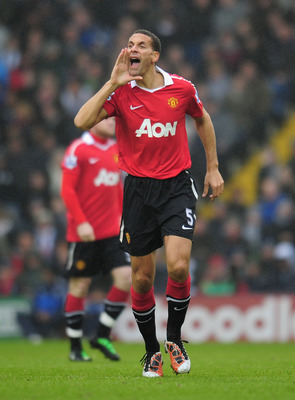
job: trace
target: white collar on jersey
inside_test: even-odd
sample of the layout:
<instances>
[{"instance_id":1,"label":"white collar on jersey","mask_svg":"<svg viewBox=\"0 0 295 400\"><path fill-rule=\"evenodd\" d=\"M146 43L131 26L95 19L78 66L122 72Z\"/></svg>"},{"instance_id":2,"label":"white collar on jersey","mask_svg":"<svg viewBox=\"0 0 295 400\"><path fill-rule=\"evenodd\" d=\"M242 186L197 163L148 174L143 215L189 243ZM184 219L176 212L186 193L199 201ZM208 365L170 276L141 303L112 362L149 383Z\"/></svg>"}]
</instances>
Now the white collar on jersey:
<instances>
[{"instance_id":1,"label":"white collar on jersey","mask_svg":"<svg viewBox=\"0 0 295 400\"><path fill-rule=\"evenodd\" d=\"M108 139L105 143L101 143L95 140L91 134L87 131L83 133L81 137L82 141L87 145L93 145L100 148L101 149L105 150L112 146L115 142L115 140L111 138Z\"/></svg>"},{"instance_id":2,"label":"white collar on jersey","mask_svg":"<svg viewBox=\"0 0 295 400\"><path fill-rule=\"evenodd\" d=\"M92 145L96 142L95 141L91 134L87 131L83 133L81 137L83 142L88 145Z\"/></svg>"},{"instance_id":3,"label":"white collar on jersey","mask_svg":"<svg viewBox=\"0 0 295 400\"><path fill-rule=\"evenodd\" d=\"M159 67L157 66L156 65L156 70L162 74L164 79L164 86L158 87L160 88L150 89L144 88L138 85L137 84L135 80L131 81L131 88L138 87L141 89L151 92L153 92L169 85L172 85L173 83L173 81L170 75Z\"/></svg>"}]
</instances>

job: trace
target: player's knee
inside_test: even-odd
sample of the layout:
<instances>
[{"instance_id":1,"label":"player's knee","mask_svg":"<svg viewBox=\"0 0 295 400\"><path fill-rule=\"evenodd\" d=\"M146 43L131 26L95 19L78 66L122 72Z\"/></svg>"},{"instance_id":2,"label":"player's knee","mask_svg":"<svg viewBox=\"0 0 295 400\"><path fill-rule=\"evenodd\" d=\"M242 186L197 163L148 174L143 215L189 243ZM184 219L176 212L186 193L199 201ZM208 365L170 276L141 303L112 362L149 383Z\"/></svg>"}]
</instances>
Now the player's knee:
<instances>
[{"instance_id":1,"label":"player's knee","mask_svg":"<svg viewBox=\"0 0 295 400\"><path fill-rule=\"evenodd\" d=\"M127 274L127 276L125 273L124 277L123 277L121 282L122 286L122 290L127 291L129 291L131 287L131 274Z\"/></svg>"},{"instance_id":2,"label":"player's knee","mask_svg":"<svg viewBox=\"0 0 295 400\"><path fill-rule=\"evenodd\" d=\"M183 260L179 260L168 266L168 274L172 280L176 281L177 282L182 282L186 280L189 272L189 268L188 264L185 260L181 259Z\"/></svg>"},{"instance_id":3,"label":"player's knee","mask_svg":"<svg viewBox=\"0 0 295 400\"><path fill-rule=\"evenodd\" d=\"M69 285L70 290L69 291L73 296L81 298L81 297L85 297L87 295L90 284L90 280L89 279L81 278L75 278L70 281L70 287Z\"/></svg>"},{"instance_id":4,"label":"player's knee","mask_svg":"<svg viewBox=\"0 0 295 400\"><path fill-rule=\"evenodd\" d=\"M113 271L113 282L115 286L124 291L129 291L131 286L131 267L127 266L125 267L121 267L114 270Z\"/></svg>"},{"instance_id":5,"label":"player's knee","mask_svg":"<svg viewBox=\"0 0 295 400\"><path fill-rule=\"evenodd\" d=\"M153 285L153 278L147 275L140 275L142 276L138 276L134 277L133 282L133 286L136 292L141 293L145 293L149 291L152 287Z\"/></svg>"}]
</instances>

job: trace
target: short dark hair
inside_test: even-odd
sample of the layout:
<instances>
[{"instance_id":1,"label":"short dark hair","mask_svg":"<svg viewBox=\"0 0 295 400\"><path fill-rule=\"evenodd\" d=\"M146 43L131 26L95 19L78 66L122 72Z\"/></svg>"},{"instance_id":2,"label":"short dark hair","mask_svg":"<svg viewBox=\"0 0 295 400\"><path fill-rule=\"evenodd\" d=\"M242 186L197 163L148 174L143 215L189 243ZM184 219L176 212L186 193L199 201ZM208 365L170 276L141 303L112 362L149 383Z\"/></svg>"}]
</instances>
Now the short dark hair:
<instances>
[{"instance_id":1,"label":"short dark hair","mask_svg":"<svg viewBox=\"0 0 295 400\"><path fill-rule=\"evenodd\" d=\"M135 33L132 34L137 34L137 33L146 35L147 36L151 38L152 42L152 46L153 50L158 52L161 53L161 42L159 38L156 35L149 31L144 29L139 29L133 32Z\"/></svg>"}]
</instances>

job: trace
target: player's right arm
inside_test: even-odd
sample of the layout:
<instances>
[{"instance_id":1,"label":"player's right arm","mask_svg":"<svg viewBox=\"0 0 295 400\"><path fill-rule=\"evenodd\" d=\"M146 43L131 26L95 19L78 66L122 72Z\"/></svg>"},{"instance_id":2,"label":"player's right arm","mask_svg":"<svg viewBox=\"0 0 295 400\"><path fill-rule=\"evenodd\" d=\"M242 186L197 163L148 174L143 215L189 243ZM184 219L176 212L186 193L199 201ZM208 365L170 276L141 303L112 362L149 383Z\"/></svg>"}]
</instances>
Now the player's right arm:
<instances>
[{"instance_id":1,"label":"player's right arm","mask_svg":"<svg viewBox=\"0 0 295 400\"><path fill-rule=\"evenodd\" d=\"M108 97L119 87L124 85L134 79L138 80L143 78L139 76L134 77L129 74L129 65L130 61L129 50L126 48L122 50L117 59L110 78L100 90L81 107L74 120L75 125L79 128L84 130L88 130L105 118L107 118L108 115L103 106Z\"/></svg>"}]
</instances>

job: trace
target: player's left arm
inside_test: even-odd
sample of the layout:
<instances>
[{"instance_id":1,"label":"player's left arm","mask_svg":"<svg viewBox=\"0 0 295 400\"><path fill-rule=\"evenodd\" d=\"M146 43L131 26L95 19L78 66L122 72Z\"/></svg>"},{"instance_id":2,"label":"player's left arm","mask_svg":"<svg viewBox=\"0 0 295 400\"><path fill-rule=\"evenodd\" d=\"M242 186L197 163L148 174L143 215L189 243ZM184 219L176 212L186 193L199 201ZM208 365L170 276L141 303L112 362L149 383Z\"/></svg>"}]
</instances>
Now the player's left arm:
<instances>
[{"instance_id":1,"label":"player's left arm","mask_svg":"<svg viewBox=\"0 0 295 400\"><path fill-rule=\"evenodd\" d=\"M207 111L203 107L203 113L202 117L195 117L194 119L197 130L205 151L206 159L206 167L207 171L205 177L204 184L203 197L207 196L210 186L212 191L213 192L209 196L212 202L216 197L218 197L222 194L224 187L224 181L219 171L219 167L216 144L216 139L214 127L210 116Z\"/></svg>"}]
</instances>

